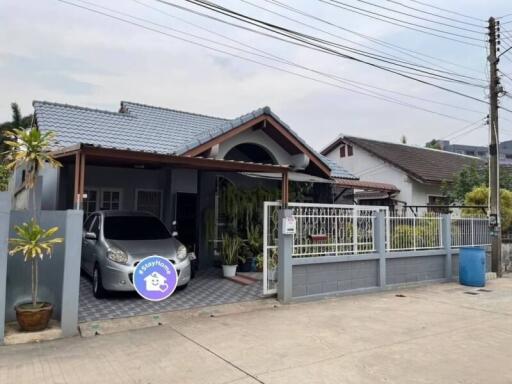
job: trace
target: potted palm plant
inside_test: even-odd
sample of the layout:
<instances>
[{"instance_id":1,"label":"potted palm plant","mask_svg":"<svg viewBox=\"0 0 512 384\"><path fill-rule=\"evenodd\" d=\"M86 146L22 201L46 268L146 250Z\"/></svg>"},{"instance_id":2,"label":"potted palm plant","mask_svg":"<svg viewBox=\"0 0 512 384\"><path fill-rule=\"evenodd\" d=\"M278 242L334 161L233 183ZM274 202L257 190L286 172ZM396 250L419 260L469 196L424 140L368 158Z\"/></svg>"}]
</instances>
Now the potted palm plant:
<instances>
[{"instance_id":1,"label":"potted palm plant","mask_svg":"<svg viewBox=\"0 0 512 384\"><path fill-rule=\"evenodd\" d=\"M25 186L31 196L31 220L14 227L17 237L9 240L11 246L10 255L20 254L24 256L24 260L31 263L32 273L32 300L27 303L20 303L15 306L17 321L23 331L38 331L46 328L53 312L53 304L38 301L38 262L46 257L51 257L52 252L55 245L63 242L63 238L53 237L60 228L56 227L45 229L38 224L39 213L36 204L36 185L39 172L46 164L56 168L62 165L50 156L50 149L54 141L54 132L41 133L35 126L29 129L16 129L6 132L6 136L10 139L3 142L10 148L6 151L7 168L11 170L21 166L26 168Z\"/></svg>"},{"instance_id":2,"label":"potted palm plant","mask_svg":"<svg viewBox=\"0 0 512 384\"><path fill-rule=\"evenodd\" d=\"M222 237L222 251L223 265L222 265L224 277L235 277L239 259L243 261L243 257L239 253L242 246L242 240L237 236L232 236L225 234Z\"/></svg>"}]
</instances>

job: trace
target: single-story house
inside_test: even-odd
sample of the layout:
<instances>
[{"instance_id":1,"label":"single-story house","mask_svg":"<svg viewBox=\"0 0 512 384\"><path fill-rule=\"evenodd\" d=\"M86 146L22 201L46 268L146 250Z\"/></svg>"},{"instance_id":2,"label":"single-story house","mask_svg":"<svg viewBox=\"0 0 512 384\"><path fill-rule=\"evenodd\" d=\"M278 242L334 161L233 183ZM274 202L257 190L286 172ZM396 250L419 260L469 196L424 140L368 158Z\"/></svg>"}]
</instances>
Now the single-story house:
<instances>
[{"instance_id":1,"label":"single-story house","mask_svg":"<svg viewBox=\"0 0 512 384\"><path fill-rule=\"evenodd\" d=\"M371 190L379 187L370 183L366 185L337 163L323 156L312 148L267 107L259 109L234 119L228 119L123 101L118 111L101 110L43 101L33 101L35 122L40 131L55 131L58 142L52 154L64 165L58 169L44 169L40 194L42 208L47 210L84 209L84 217L96 210L135 210L148 211L161 218L168 227L176 220L180 240L197 253L200 267L210 267L218 256L215 247L226 225L225 218L231 213L223 202L231 185L255 198L242 200L253 201L260 221L263 210L261 199L288 201L289 197L303 201L331 203L341 198L332 187L334 183L350 191L356 182ZM23 173L21 169L14 177L15 203L20 207L26 199L26 192L23 187Z\"/></svg>"},{"instance_id":2,"label":"single-story house","mask_svg":"<svg viewBox=\"0 0 512 384\"><path fill-rule=\"evenodd\" d=\"M464 155L433 149L350 136L340 136L324 148L321 153L329 159L359 178L369 180L375 183L386 183L389 188L396 187L394 191L385 191L384 185L381 191L354 191L354 198L357 203L364 205L413 206L444 205L444 201L441 188L443 182L451 182L454 176L464 168L476 164L483 164L482 160L476 157Z\"/></svg>"}]
</instances>

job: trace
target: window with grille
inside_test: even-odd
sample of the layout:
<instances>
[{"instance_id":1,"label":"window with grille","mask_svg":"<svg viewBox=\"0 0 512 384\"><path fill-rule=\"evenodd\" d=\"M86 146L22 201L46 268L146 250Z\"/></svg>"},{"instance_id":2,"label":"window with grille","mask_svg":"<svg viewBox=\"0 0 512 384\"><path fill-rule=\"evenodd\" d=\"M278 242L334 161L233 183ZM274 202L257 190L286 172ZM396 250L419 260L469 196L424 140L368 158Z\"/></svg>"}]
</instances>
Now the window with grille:
<instances>
[{"instance_id":1,"label":"window with grille","mask_svg":"<svg viewBox=\"0 0 512 384\"><path fill-rule=\"evenodd\" d=\"M161 216L162 191L156 190L137 190L136 199L136 210L141 211L148 212L160 218Z\"/></svg>"},{"instance_id":2,"label":"window with grille","mask_svg":"<svg viewBox=\"0 0 512 384\"><path fill-rule=\"evenodd\" d=\"M84 193L85 191L86 196L83 201L84 218L85 218L89 217L89 215L98 209L98 190L96 189L85 189Z\"/></svg>"},{"instance_id":3,"label":"window with grille","mask_svg":"<svg viewBox=\"0 0 512 384\"><path fill-rule=\"evenodd\" d=\"M102 196L101 209L104 210L118 210L120 209L121 201L121 191L119 190L107 189L102 189Z\"/></svg>"}]
</instances>

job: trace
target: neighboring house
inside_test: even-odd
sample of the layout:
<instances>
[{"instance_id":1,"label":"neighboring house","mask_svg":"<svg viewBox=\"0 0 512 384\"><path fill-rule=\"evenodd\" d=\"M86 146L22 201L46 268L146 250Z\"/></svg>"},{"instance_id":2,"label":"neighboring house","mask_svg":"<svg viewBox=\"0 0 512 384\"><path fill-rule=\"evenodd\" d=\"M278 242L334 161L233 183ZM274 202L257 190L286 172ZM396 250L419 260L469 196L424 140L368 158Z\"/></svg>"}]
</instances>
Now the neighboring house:
<instances>
[{"instance_id":1,"label":"neighboring house","mask_svg":"<svg viewBox=\"0 0 512 384\"><path fill-rule=\"evenodd\" d=\"M350 136L340 136L320 152L356 176L373 182L386 183L396 186L399 192L387 196L382 193L354 192L354 199L360 204L383 205L395 206L400 205L416 206L440 205L444 203L441 188L443 182L450 182L455 174L471 164L483 162L478 158L446 152L439 150L386 142Z\"/></svg>"},{"instance_id":2,"label":"neighboring house","mask_svg":"<svg viewBox=\"0 0 512 384\"><path fill-rule=\"evenodd\" d=\"M478 146L458 144L452 144L447 140L438 140L437 142L439 149L450 152L472 156L478 157L483 160L487 162L488 154L488 146ZM505 164L512 165L512 140L500 142L499 149L499 159L501 164Z\"/></svg>"},{"instance_id":3,"label":"neighboring house","mask_svg":"<svg viewBox=\"0 0 512 384\"><path fill-rule=\"evenodd\" d=\"M205 224L208 212L215 212L215 226L221 225L222 214L219 210L219 202L222 186L228 183L244 188L262 186L279 189L284 200L288 200L288 182L314 184L308 197L309 201L331 203L333 198L331 187L334 182L357 181L355 177L336 163L328 160L309 146L267 107L259 109L235 119L226 119L122 101L119 112L114 112L40 101L34 101L36 127L43 131L55 131L59 145L52 154L64 165L59 170L47 169L42 174L42 209L64 209L83 208L85 216L99 209L148 211L160 217L170 227L176 219L180 239L197 252L200 265L207 267L214 261L208 251ZM16 200L23 201L22 172L16 175ZM217 227L215 231L218 241L219 231Z\"/></svg>"}]
</instances>

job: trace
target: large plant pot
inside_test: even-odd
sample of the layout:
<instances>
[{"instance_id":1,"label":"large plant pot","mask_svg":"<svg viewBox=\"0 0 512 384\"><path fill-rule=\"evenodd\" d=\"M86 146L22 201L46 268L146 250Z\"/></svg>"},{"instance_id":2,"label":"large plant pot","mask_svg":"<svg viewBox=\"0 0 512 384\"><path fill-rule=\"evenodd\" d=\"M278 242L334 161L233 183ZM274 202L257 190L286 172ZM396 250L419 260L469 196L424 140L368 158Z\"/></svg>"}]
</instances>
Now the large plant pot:
<instances>
[{"instance_id":1,"label":"large plant pot","mask_svg":"<svg viewBox=\"0 0 512 384\"><path fill-rule=\"evenodd\" d=\"M227 278L234 277L236 276L237 265L222 265L223 272L223 276Z\"/></svg>"},{"instance_id":2,"label":"large plant pot","mask_svg":"<svg viewBox=\"0 0 512 384\"><path fill-rule=\"evenodd\" d=\"M53 305L49 303L40 303L43 305L39 308L33 308L30 302L29 303L21 304L15 306L16 315L17 321L21 329L21 330L29 332L40 331L46 329L51 318L53 311Z\"/></svg>"}]
</instances>

